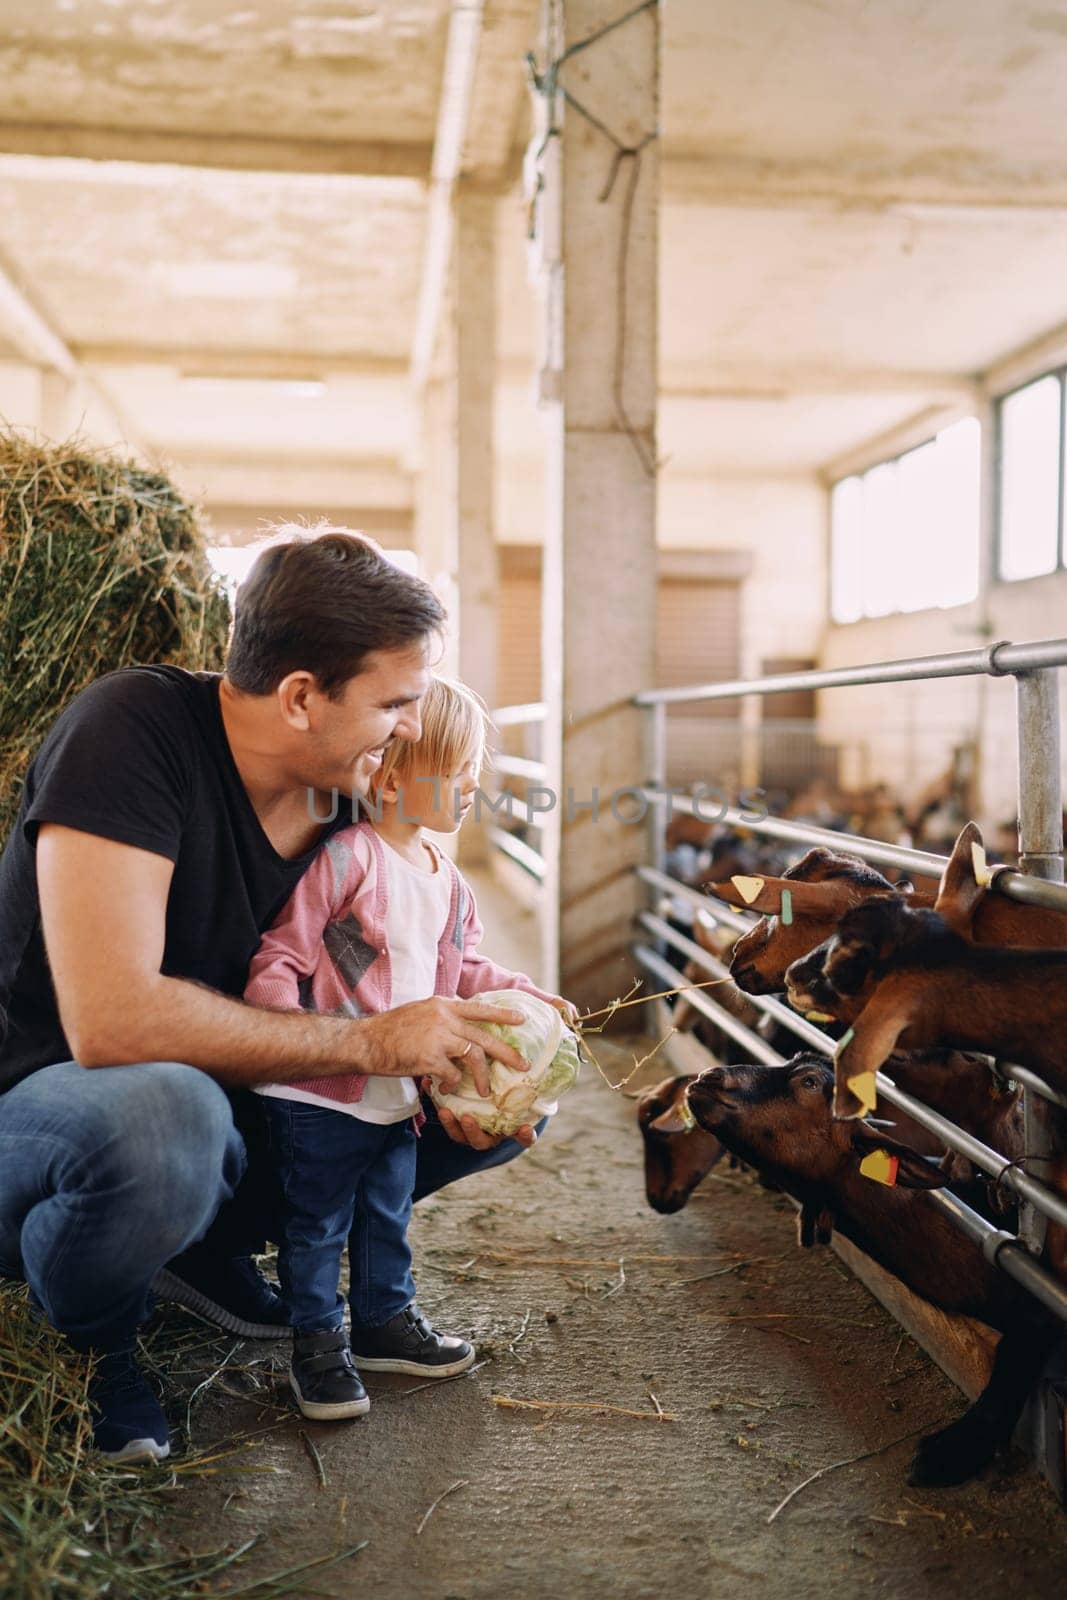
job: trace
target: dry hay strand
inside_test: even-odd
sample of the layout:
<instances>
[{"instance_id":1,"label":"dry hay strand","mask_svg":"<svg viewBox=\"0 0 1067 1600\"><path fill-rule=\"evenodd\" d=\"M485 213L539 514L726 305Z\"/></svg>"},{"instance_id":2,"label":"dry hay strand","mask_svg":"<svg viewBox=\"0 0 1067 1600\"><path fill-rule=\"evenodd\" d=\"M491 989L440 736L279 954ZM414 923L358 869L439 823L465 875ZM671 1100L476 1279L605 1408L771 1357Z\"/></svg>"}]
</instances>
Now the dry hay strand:
<instances>
[{"instance_id":1,"label":"dry hay strand","mask_svg":"<svg viewBox=\"0 0 1067 1600\"><path fill-rule=\"evenodd\" d=\"M20 1600L55 1600L75 1594L81 1600L203 1600L204 1594L253 1595L262 1600L309 1594L306 1575L354 1555L364 1546L337 1548L305 1565L242 1582L239 1566L259 1542L259 1536L198 1554L176 1553L162 1541L163 1524L188 1478L216 1476L222 1459L231 1458L225 1472L275 1471L233 1461L255 1447L256 1433L239 1434L203 1453L151 1468L114 1465L92 1452L87 1365L73 1355L65 1340L30 1314L24 1287L0 1282L0 1595ZM150 1333L141 1354L145 1366L176 1366L187 1352L202 1345L199 1335L167 1326Z\"/></svg>"},{"instance_id":2,"label":"dry hay strand","mask_svg":"<svg viewBox=\"0 0 1067 1600\"><path fill-rule=\"evenodd\" d=\"M625 996L617 997L608 1005L580 1016L572 1025L573 1031L577 1034L582 1052L592 1063L599 1076L612 1092L621 1092L645 1065L654 1059L677 1031L674 1026L642 1057L632 1056L633 1064L631 1071L617 1081L613 1081L607 1074L589 1043L589 1035L602 1033L618 1013L633 1006L646 1004L654 1000L676 996L691 990L704 989L724 984L732 984L732 978L725 977L686 983L651 994L638 994L643 982L638 978ZM587 1026L597 1018L603 1019L594 1026Z\"/></svg>"},{"instance_id":3,"label":"dry hay strand","mask_svg":"<svg viewBox=\"0 0 1067 1600\"><path fill-rule=\"evenodd\" d=\"M25 770L48 728L65 705L95 678L125 665L168 663L192 669L220 669L224 661L230 617L228 600L208 561L198 513L166 477L115 454L93 449L78 439L54 447L0 427L0 843L6 837L15 814Z\"/></svg>"},{"instance_id":4,"label":"dry hay strand","mask_svg":"<svg viewBox=\"0 0 1067 1600\"><path fill-rule=\"evenodd\" d=\"M675 1422L680 1420L679 1415L662 1409L655 1399L656 1410L644 1411L593 1401L537 1401L493 1394L491 1403L498 1408L542 1413L548 1415L578 1412L623 1416L649 1422Z\"/></svg>"}]
</instances>

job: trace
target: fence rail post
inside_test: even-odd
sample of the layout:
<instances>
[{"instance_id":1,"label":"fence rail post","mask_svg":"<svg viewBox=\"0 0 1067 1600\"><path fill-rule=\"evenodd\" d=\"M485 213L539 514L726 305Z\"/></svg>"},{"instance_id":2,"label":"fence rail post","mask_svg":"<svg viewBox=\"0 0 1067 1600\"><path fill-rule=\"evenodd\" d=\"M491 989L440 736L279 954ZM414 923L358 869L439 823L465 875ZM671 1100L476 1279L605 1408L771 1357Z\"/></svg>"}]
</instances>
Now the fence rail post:
<instances>
[{"instance_id":1,"label":"fence rail post","mask_svg":"<svg viewBox=\"0 0 1067 1600\"><path fill-rule=\"evenodd\" d=\"M1059 882L1064 881L1059 693L1057 669L1045 669L1017 674L1018 756L1018 819L1020 868L1025 874ZM1028 1171L1043 1181L1048 1181L1051 1144L1049 1120L1058 1113L1032 1092L1024 1090L1024 1143ZM1047 1220L1028 1203L1021 1209L1020 1235L1031 1249L1039 1252L1044 1242Z\"/></svg>"},{"instance_id":2,"label":"fence rail post","mask_svg":"<svg viewBox=\"0 0 1067 1600\"><path fill-rule=\"evenodd\" d=\"M1056 668L1017 673L1019 867L1028 875L1059 882L1064 880L1059 688ZM1033 1452L1062 1501L1065 1491L1063 1395L1055 1383L1041 1382L1023 1424L1031 1436ZM1049 1182L1054 1120L1062 1121L1064 1113L1024 1086L1023 1094L1025 1171L1041 1181ZM1030 1203L1020 1206L1019 1236L1035 1255L1043 1249L1048 1220Z\"/></svg>"},{"instance_id":3,"label":"fence rail post","mask_svg":"<svg viewBox=\"0 0 1067 1600\"><path fill-rule=\"evenodd\" d=\"M666 729L666 706L658 703L646 708L645 761L647 775L646 784L648 788L662 790L666 788L667 776ZM664 871L666 824L664 811L659 804L649 804L647 821L648 833L648 864L658 871Z\"/></svg>"}]
</instances>

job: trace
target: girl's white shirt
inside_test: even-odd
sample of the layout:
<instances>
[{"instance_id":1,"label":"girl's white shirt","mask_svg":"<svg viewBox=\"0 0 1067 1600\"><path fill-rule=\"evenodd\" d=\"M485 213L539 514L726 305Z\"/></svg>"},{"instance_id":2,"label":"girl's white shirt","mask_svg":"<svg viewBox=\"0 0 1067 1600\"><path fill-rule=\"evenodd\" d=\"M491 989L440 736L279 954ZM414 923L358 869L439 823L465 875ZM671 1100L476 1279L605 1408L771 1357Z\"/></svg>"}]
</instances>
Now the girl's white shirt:
<instances>
[{"instance_id":1,"label":"girl's white shirt","mask_svg":"<svg viewBox=\"0 0 1067 1600\"><path fill-rule=\"evenodd\" d=\"M387 892L386 934L392 982L391 1009L434 996L439 942L445 929L451 907L451 877L438 846L424 838L426 867L416 867L382 838L386 862ZM360 1101L344 1103L288 1085L267 1087L263 1092L345 1113L369 1122L388 1125L413 1117L420 1107L418 1087L411 1077L369 1076Z\"/></svg>"}]
</instances>

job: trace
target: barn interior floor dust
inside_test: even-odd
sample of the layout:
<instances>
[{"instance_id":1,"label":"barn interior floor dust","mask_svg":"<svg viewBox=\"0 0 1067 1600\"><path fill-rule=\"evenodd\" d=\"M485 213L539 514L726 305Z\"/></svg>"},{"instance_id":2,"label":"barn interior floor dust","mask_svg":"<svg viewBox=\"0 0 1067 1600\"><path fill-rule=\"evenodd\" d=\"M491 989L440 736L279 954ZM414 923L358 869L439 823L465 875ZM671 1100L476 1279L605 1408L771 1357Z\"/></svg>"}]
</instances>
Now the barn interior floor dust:
<instances>
[{"instance_id":1,"label":"barn interior floor dust","mask_svg":"<svg viewBox=\"0 0 1067 1600\"><path fill-rule=\"evenodd\" d=\"M232 1369L199 1394L190 1418L196 1446L274 1424L245 1454L220 1458L216 1477L187 1480L175 1494L170 1529L175 1549L211 1550L260 1536L248 1559L225 1583L240 1590L260 1576L367 1542L359 1554L302 1578L308 1595L374 1594L385 1600L489 1600L507 1591L518 1596L733 1597L739 1580L754 1580L762 1597L901 1595L1001 1600L1007 1586L1039 1596L1061 1595L1067 1552L1067 1515L1017 1455L973 1485L949 1491L911 1491L904 1480L912 1441L811 1483L769 1527L766 1518L792 1487L816 1470L957 1414L962 1397L829 1251L799 1252L789 1207L736 1170L713 1173L681 1214L660 1218L645 1205L634 1107L589 1072L534 1153L423 1202L413 1227L420 1301L441 1327L474 1338L484 1364L470 1376L424 1388L412 1377L370 1377L371 1414L347 1425L315 1425L285 1414L283 1347L223 1340L203 1357L205 1377L227 1356ZM550 1413L499 1408L492 1396L551 1402L603 1402L653 1417L657 1402L676 1422L575 1410ZM619 1076L630 1054L604 1047L600 1058ZM261 1370L258 1392L242 1399L241 1386L258 1380L235 1369L254 1362ZM277 1362L274 1408L261 1369Z\"/></svg>"}]
</instances>

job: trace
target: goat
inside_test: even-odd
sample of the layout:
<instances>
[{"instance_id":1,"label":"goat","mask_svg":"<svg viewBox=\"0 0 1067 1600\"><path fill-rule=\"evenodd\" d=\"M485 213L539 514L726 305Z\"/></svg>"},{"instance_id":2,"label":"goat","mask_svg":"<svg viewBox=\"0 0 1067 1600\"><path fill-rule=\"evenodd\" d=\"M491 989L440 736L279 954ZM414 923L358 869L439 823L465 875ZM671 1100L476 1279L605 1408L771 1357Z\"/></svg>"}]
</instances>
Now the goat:
<instances>
[{"instance_id":1,"label":"goat","mask_svg":"<svg viewBox=\"0 0 1067 1600\"><path fill-rule=\"evenodd\" d=\"M1067 990L1067 949L978 946L968 938L987 899L988 884L980 881L972 846L981 843L977 828L967 824L944 871L935 910L912 909L895 897L876 897L848 912L831 938L787 971L789 1001L799 1009L827 1006L832 995L844 998L856 1020L838 1045L835 1060L835 1111L842 1118L856 1117L875 1104L874 1075L897 1045L909 1049L946 1045L984 1051L1031 1068L1056 1088L1067 1089ZM1048 1181L1059 1193L1067 1193L1067 1132L1062 1114L1045 1105L1041 1113L1051 1135L1052 1157ZM1046 1237L1046 1258L1056 1275L1067 1276L1067 1229L1050 1223ZM1010 1142L997 1144L991 1127L971 1129L1011 1159L1017 1159L1021 1137L1017 1124L1000 1126ZM949 1114L959 1113L949 1086Z\"/></svg>"},{"instance_id":2,"label":"goat","mask_svg":"<svg viewBox=\"0 0 1067 1600\"><path fill-rule=\"evenodd\" d=\"M736 1168L741 1165L737 1158L725 1151L714 1136L701 1129L688 1110L685 1098L687 1089L696 1079L695 1073L669 1078L638 1095L637 1115L644 1148L645 1197L652 1208L661 1214L673 1214L687 1206L691 1194L726 1154L729 1166ZM773 1186L760 1175L759 1180L764 1187ZM802 1243L811 1244L812 1238L803 1238Z\"/></svg>"},{"instance_id":3,"label":"goat","mask_svg":"<svg viewBox=\"0 0 1067 1600\"><path fill-rule=\"evenodd\" d=\"M780 878L761 875L748 878L735 876L725 883L704 879L701 888L735 906L764 913L764 919L736 940L729 970L739 988L749 994L762 995L782 992L787 968L829 937L845 912L872 894L893 894L893 884L858 858L820 847L810 850Z\"/></svg>"},{"instance_id":4,"label":"goat","mask_svg":"<svg viewBox=\"0 0 1067 1600\"><path fill-rule=\"evenodd\" d=\"M683 1110L685 1092L695 1080L695 1074L667 1079L644 1092L637 1102L638 1123L643 1140L646 1199L653 1209L662 1214L674 1214L686 1205L692 1192L723 1156L724 1148L713 1135L693 1125ZM667 1130L656 1125L666 1118L674 1118L678 1125Z\"/></svg>"},{"instance_id":5,"label":"goat","mask_svg":"<svg viewBox=\"0 0 1067 1600\"><path fill-rule=\"evenodd\" d=\"M981 1249L959 1232L925 1192L945 1184L945 1173L869 1121L843 1123L832 1116L833 1072L821 1058L804 1052L782 1066L737 1065L708 1069L685 1091L688 1109L701 1128L728 1150L799 1201L808 1232L825 1239L832 1226L922 1296L946 1310L976 1316L1002 1332L987 1388L958 1420L920 1441L908 1480L914 1485L950 1485L974 1477L1009 1440L1028 1394L1063 1333L1060 1323L983 1256ZM861 1172L861 1161L879 1150L896 1161L894 1186L872 1181ZM679 1116L677 1108L656 1119L668 1129Z\"/></svg>"},{"instance_id":6,"label":"goat","mask_svg":"<svg viewBox=\"0 0 1067 1600\"><path fill-rule=\"evenodd\" d=\"M679 1078L667 1078L640 1096L637 1103L637 1123L645 1149L645 1194L652 1209L667 1216L682 1209L689 1197L725 1153L714 1135L686 1124L685 1110L680 1110L690 1084L696 1082L696 1073ZM666 1117L676 1118L678 1127L666 1132L655 1125Z\"/></svg>"},{"instance_id":7,"label":"goat","mask_svg":"<svg viewBox=\"0 0 1067 1600\"><path fill-rule=\"evenodd\" d=\"M984 1051L1031 1068L1057 1088L1067 1088L1067 950L1000 948L973 945L937 911L912 909L895 897L877 897L847 913L832 937L786 974L790 1002L799 1009L819 1008L832 993L848 1000L857 1020L836 1049L838 1115L859 1115L863 1103L848 1085L859 1076L876 1072L893 1050L950 1045L957 1049Z\"/></svg>"},{"instance_id":8,"label":"goat","mask_svg":"<svg viewBox=\"0 0 1067 1600\"><path fill-rule=\"evenodd\" d=\"M981 844L981 834L972 822L960 833L936 894L920 892L907 885L894 885L857 857L820 848L811 850L780 878L758 877L714 884L705 880L704 889L731 904L765 913L765 918L735 943L730 971L739 988L752 995L782 992L787 969L827 940L844 914L873 896L897 894L915 909L935 908L960 878L974 872L972 847ZM976 900L967 933L979 944L1067 949L1067 916L1057 911L1025 905L995 894ZM817 1009L839 1021L850 1022L857 1015L853 999L826 993ZM783 893L788 890L788 920L783 920Z\"/></svg>"}]
</instances>

